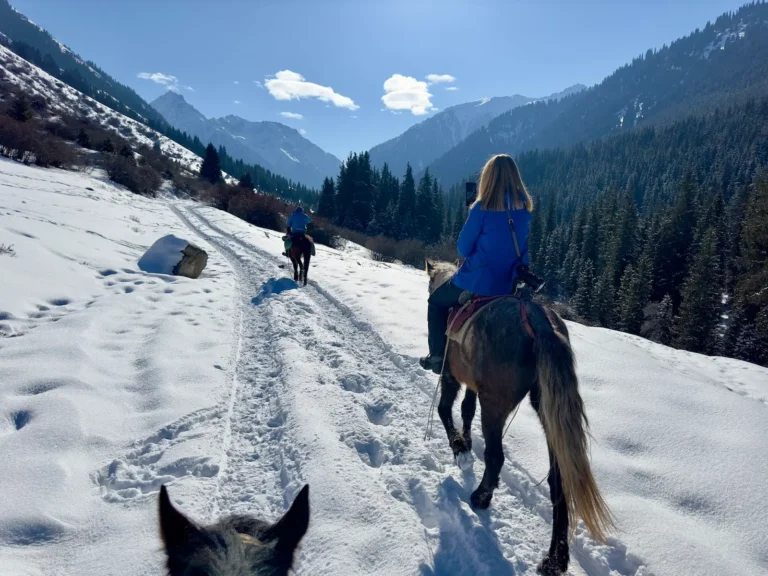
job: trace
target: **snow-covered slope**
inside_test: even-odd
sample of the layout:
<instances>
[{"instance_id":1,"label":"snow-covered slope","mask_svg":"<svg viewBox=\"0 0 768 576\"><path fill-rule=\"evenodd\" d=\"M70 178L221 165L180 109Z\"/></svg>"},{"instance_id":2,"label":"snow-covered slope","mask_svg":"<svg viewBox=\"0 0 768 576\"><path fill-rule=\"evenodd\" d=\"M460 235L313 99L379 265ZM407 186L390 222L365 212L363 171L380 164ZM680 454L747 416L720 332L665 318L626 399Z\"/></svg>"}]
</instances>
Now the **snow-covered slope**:
<instances>
[{"instance_id":1,"label":"snow-covered slope","mask_svg":"<svg viewBox=\"0 0 768 576\"><path fill-rule=\"evenodd\" d=\"M487 98L450 107L413 126L399 136L374 147L370 151L372 165L380 167L386 162L395 175L401 176L405 171L408 162L417 171L423 170L427 165L458 144L475 131L485 126L496 117L511 110L535 101L558 100L572 94L584 90L585 86L578 84L563 91L544 98L533 98L520 95Z\"/></svg>"},{"instance_id":2,"label":"snow-covered slope","mask_svg":"<svg viewBox=\"0 0 768 576\"><path fill-rule=\"evenodd\" d=\"M191 172L198 172L202 159L189 150L146 126L134 120L116 112L62 82L0 45L0 69L8 81L21 87L29 94L36 94L44 96L52 109L77 116L90 119L107 129L111 130L136 143L151 146L158 141L163 153L179 162Z\"/></svg>"},{"instance_id":3,"label":"snow-covered slope","mask_svg":"<svg viewBox=\"0 0 768 576\"><path fill-rule=\"evenodd\" d=\"M319 187L325 177L333 177L338 171L340 161L305 138L297 130L276 122L252 122L234 115L218 118L207 118L185 100L184 96L169 90L150 104L173 126L190 134L198 136L203 142L211 142L216 146L224 146L231 157L259 165L280 175L314 188Z\"/></svg>"},{"instance_id":4,"label":"snow-covered slope","mask_svg":"<svg viewBox=\"0 0 768 576\"><path fill-rule=\"evenodd\" d=\"M312 522L298 556L297 575L364 574L531 575L549 540L551 513L546 484L546 446L535 416L525 403L504 441L508 458L491 510L476 515L467 502L482 470L483 440L478 426L474 431L476 459L473 473L464 476L455 466L438 422L429 440L422 440L436 378L418 368L416 357L425 351L426 277L422 272L320 247L310 270L310 286L300 289L287 277L279 234L255 228L214 209L173 200L147 200L116 189L99 178L0 161L0 245L14 245L14 254L0 254L0 455L0 573L48 575L161 574L155 507L159 483L166 482L180 507L202 522L235 510L275 519L306 481L311 485ZM572 574L602 576L706 574L758 576L768 571L765 438L768 434L768 370L736 361L679 352L628 335L570 324L583 394L593 429L592 459L597 479L618 519L619 531L606 546L596 544L579 528L572 542ZM198 281L139 272L135 261L154 240L168 233L190 239L210 252L209 266Z\"/></svg>"}]
</instances>

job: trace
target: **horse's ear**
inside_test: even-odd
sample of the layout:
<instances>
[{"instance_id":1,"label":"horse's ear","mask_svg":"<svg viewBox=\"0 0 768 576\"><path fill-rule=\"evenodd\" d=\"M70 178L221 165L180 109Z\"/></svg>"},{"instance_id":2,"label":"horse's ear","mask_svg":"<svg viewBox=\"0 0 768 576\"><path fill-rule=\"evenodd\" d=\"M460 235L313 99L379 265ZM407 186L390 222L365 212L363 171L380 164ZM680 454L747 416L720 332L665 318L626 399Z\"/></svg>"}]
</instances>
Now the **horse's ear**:
<instances>
[{"instance_id":1,"label":"horse's ear","mask_svg":"<svg viewBox=\"0 0 768 576\"><path fill-rule=\"evenodd\" d=\"M427 273L431 273L434 269L435 268L433 263L432 262L432 261L427 258L425 260L425 264Z\"/></svg>"},{"instance_id":2,"label":"horse's ear","mask_svg":"<svg viewBox=\"0 0 768 576\"><path fill-rule=\"evenodd\" d=\"M166 487L163 485L160 490L159 503L159 520L161 536L165 546L166 552L170 554L184 546L188 541L199 536L200 530L183 514L175 508L170 500Z\"/></svg>"},{"instance_id":3,"label":"horse's ear","mask_svg":"<svg viewBox=\"0 0 768 576\"><path fill-rule=\"evenodd\" d=\"M281 552L292 554L305 534L308 528L310 517L309 494L309 486L305 485L295 499L290 508L280 520L266 532L263 538L266 540L277 539L275 549Z\"/></svg>"}]
</instances>

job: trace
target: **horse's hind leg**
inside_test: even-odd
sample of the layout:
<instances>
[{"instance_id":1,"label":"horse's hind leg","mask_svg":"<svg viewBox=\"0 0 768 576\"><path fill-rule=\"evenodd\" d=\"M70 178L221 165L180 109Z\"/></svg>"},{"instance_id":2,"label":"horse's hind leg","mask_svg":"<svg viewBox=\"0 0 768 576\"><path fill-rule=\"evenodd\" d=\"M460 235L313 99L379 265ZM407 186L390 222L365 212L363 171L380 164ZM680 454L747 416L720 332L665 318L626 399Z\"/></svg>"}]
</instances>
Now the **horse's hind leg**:
<instances>
[{"instance_id":1,"label":"horse's hind leg","mask_svg":"<svg viewBox=\"0 0 768 576\"><path fill-rule=\"evenodd\" d=\"M474 508L486 509L490 504L494 491L498 485L499 476L504 462L504 456L502 444L503 429L506 418L510 411L510 407L505 405L497 398L487 394L480 394L481 418L483 434L485 441L485 470L479 486L471 495L471 503Z\"/></svg>"},{"instance_id":2,"label":"horse's hind leg","mask_svg":"<svg viewBox=\"0 0 768 576\"><path fill-rule=\"evenodd\" d=\"M304 256L303 277L304 285L306 286L308 279L308 273L311 257L311 253L307 252Z\"/></svg>"},{"instance_id":3,"label":"horse's hind leg","mask_svg":"<svg viewBox=\"0 0 768 576\"><path fill-rule=\"evenodd\" d=\"M537 568L537 572L545 576L558 576L566 571L569 563L568 531L569 527L569 522L567 506L564 496L560 471L553 451L549 448L549 456L550 468L548 476L548 481L553 509L553 526L552 537L549 551ZM538 385L534 385L530 393L531 404L541 420L540 407L540 394Z\"/></svg>"},{"instance_id":4,"label":"horse's hind leg","mask_svg":"<svg viewBox=\"0 0 768 576\"><path fill-rule=\"evenodd\" d=\"M447 368L441 379L441 394L438 406L438 413L443 424L451 447L454 455L456 457L463 453L468 452L470 448L467 445L462 434L456 430L453 420L452 409L461 387L460 383L451 376Z\"/></svg>"}]
</instances>

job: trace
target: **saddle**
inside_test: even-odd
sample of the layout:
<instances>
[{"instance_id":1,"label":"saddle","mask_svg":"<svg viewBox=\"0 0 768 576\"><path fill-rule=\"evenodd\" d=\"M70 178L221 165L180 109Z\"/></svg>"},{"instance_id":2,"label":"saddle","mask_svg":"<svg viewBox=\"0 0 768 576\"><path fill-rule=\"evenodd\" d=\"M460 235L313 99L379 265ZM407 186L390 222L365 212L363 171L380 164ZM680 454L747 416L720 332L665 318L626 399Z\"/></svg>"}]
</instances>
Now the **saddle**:
<instances>
[{"instance_id":1,"label":"saddle","mask_svg":"<svg viewBox=\"0 0 768 576\"><path fill-rule=\"evenodd\" d=\"M449 339L455 341L461 346L464 342L467 334L477 315L486 305L503 298L513 298L520 300L521 323L532 340L536 338L528 318L527 305L527 299L517 294L487 297L479 297L465 291L459 298L460 307L450 309L446 334Z\"/></svg>"}]
</instances>

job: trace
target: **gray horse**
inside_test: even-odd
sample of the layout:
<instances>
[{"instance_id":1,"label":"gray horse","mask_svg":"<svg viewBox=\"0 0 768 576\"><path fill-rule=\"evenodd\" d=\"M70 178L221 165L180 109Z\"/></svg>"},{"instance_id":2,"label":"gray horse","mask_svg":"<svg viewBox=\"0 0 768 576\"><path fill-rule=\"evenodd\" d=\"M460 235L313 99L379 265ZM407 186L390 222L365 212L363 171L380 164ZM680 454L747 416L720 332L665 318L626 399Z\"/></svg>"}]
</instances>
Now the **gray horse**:
<instances>
[{"instance_id":1,"label":"gray horse","mask_svg":"<svg viewBox=\"0 0 768 576\"><path fill-rule=\"evenodd\" d=\"M275 524L245 516L233 515L209 527L199 527L173 506L165 486L161 487L159 502L160 530L167 556L167 567L169 576L280 576L287 575L293 563L295 550L306 532L309 522L309 485L302 489L285 515Z\"/></svg>"}]
</instances>

